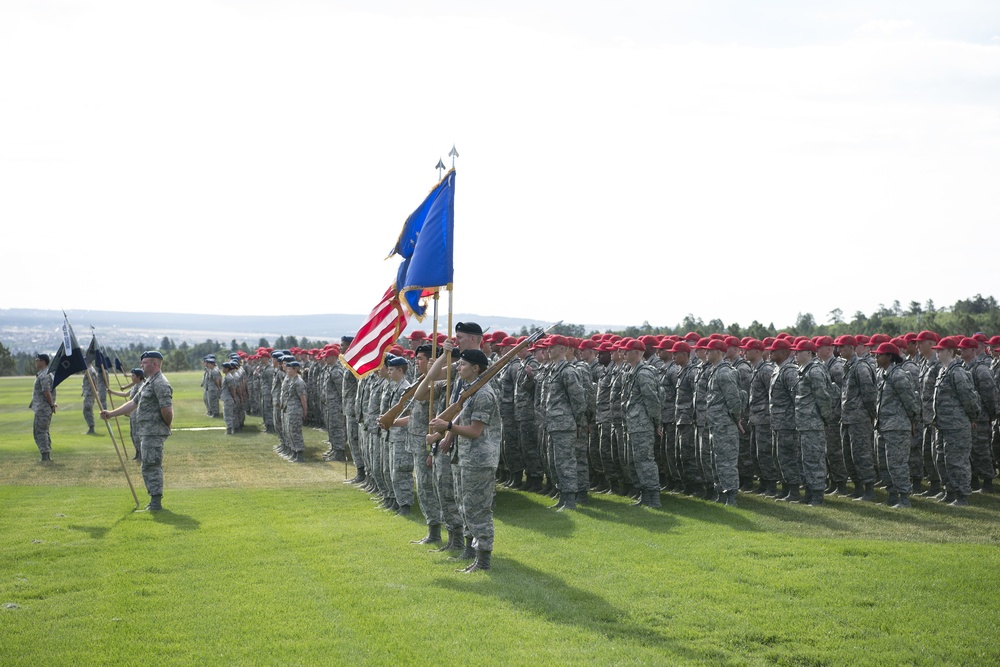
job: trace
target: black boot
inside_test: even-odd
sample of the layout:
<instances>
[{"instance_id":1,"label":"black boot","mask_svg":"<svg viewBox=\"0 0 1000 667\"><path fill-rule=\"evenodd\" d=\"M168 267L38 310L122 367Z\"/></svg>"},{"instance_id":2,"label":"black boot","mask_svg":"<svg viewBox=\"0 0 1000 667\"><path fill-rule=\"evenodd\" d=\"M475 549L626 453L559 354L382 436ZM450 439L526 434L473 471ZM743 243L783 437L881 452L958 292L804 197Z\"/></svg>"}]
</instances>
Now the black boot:
<instances>
[{"instance_id":1,"label":"black boot","mask_svg":"<svg viewBox=\"0 0 1000 667\"><path fill-rule=\"evenodd\" d=\"M511 481L508 485L509 488L516 490L521 490L525 487L525 483L522 470L517 470L512 472Z\"/></svg>"},{"instance_id":2,"label":"black boot","mask_svg":"<svg viewBox=\"0 0 1000 667\"><path fill-rule=\"evenodd\" d=\"M295 451L290 459L291 462L298 463L304 463L304 451Z\"/></svg>"},{"instance_id":3,"label":"black boot","mask_svg":"<svg viewBox=\"0 0 1000 667\"><path fill-rule=\"evenodd\" d=\"M489 571L491 568L491 551L481 550L477 550L475 556L474 562L465 568L456 570L457 572L468 573L479 571Z\"/></svg>"},{"instance_id":4,"label":"black boot","mask_svg":"<svg viewBox=\"0 0 1000 667\"><path fill-rule=\"evenodd\" d=\"M589 503L588 491L584 490L585 491L577 491L575 499L577 504L581 504L585 505Z\"/></svg>"},{"instance_id":5,"label":"black boot","mask_svg":"<svg viewBox=\"0 0 1000 667\"><path fill-rule=\"evenodd\" d=\"M898 502L899 498L899 494L894 491L890 491L887 495L885 504L889 507L894 507Z\"/></svg>"},{"instance_id":6,"label":"black boot","mask_svg":"<svg viewBox=\"0 0 1000 667\"><path fill-rule=\"evenodd\" d=\"M706 492L703 498L707 501L712 502L717 502L719 499L719 492L714 484L706 484Z\"/></svg>"},{"instance_id":7,"label":"black boot","mask_svg":"<svg viewBox=\"0 0 1000 667\"><path fill-rule=\"evenodd\" d=\"M476 557L476 550L472 547L474 539L471 535L465 538L464 548L462 552L456 556L451 557L447 560L453 561L464 560L470 560Z\"/></svg>"},{"instance_id":8,"label":"black boot","mask_svg":"<svg viewBox=\"0 0 1000 667\"><path fill-rule=\"evenodd\" d=\"M541 495L549 495L553 489L553 484L551 478L547 478L545 482L538 491Z\"/></svg>"},{"instance_id":9,"label":"black boot","mask_svg":"<svg viewBox=\"0 0 1000 667\"><path fill-rule=\"evenodd\" d=\"M362 467L357 468L356 476L349 480L344 480L343 483L350 484L358 484L364 481L365 477L364 468Z\"/></svg>"},{"instance_id":10,"label":"black boot","mask_svg":"<svg viewBox=\"0 0 1000 667\"><path fill-rule=\"evenodd\" d=\"M656 509L662 507L660 496L660 492L657 488L649 491L644 491L641 503L644 506Z\"/></svg>"},{"instance_id":11,"label":"black boot","mask_svg":"<svg viewBox=\"0 0 1000 667\"><path fill-rule=\"evenodd\" d=\"M831 478L827 486L824 491L824 494L830 494L835 493L837 487L837 483Z\"/></svg>"},{"instance_id":12,"label":"black boot","mask_svg":"<svg viewBox=\"0 0 1000 667\"><path fill-rule=\"evenodd\" d=\"M862 495L854 499L856 501L875 502L876 498L875 493L875 482L868 482L864 484L864 489Z\"/></svg>"},{"instance_id":13,"label":"black boot","mask_svg":"<svg viewBox=\"0 0 1000 667\"><path fill-rule=\"evenodd\" d=\"M399 516L407 516L411 514L411 505L399 505L396 514Z\"/></svg>"},{"instance_id":14,"label":"black boot","mask_svg":"<svg viewBox=\"0 0 1000 667\"><path fill-rule=\"evenodd\" d=\"M549 509L559 510L564 506L565 502L566 494L559 494L557 502L553 505L549 506Z\"/></svg>"},{"instance_id":15,"label":"black boot","mask_svg":"<svg viewBox=\"0 0 1000 667\"><path fill-rule=\"evenodd\" d=\"M763 496L767 498L773 498L777 497L778 493L777 486L778 482L775 480L768 480Z\"/></svg>"},{"instance_id":16,"label":"black boot","mask_svg":"<svg viewBox=\"0 0 1000 667\"><path fill-rule=\"evenodd\" d=\"M42 452L40 462L44 462L43 463L52 461L51 456L51 452Z\"/></svg>"},{"instance_id":17,"label":"black boot","mask_svg":"<svg viewBox=\"0 0 1000 667\"><path fill-rule=\"evenodd\" d=\"M441 532L441 528L440 524L428 524L428 535L422 539L410 541L411 544L434 544L442 542Z\"/></svg>"},{"instance_id":18,"label":"black boot","mask_svg":"<svg viewBox=\"0 0 1000 667\"><path fill-rule=\"evenodd\" d=\"M576 500L576 492L560 493L560 500L563 504L556 511L560 512L564 511L577 509Z\"/></svg>"},{"instance_id":19,"label":"black boot","mask_svg":"<svg viewBox=\"0 0 1000 667\"><path fill-rule=\"evenodd\" d=\"M784 500L787 496L790 489L790 485L786 483L782 482L780 489L776 490L776 493L774 497L775 500L780 501Z\"/></svg>"},{"instance_id":20,"label":"black boot","mask_svg":"<svg viewBox=\"0 0 1000 667\"><path fill-rule=\"evenodd\" d=\"M141 461L141 453L139 449L135 449L135 454L133 458L133 460L137 461Z\"/></svg>"},{"instance_id":21,"label":"black boot","mask_svg":"<svg viewBox=\"0 0 1000 667\"><path fill-rule=\"evenodd\" d=\"M641 506L645 504L647 500L647 492L641 491L639 499L635 500L630 504L634 507Z\"/></svg>"},{"instance_id":22,"label":"black boot","mask_svg":"<svg viewBox=\"0 0 1000 667\"><path fill-rule=\"evenodd\" d=\"M933 498L938 495L941 491L941 485L939 480L930 480L930 487L925 491L920 494L923 497L929 498Z\"/></svg>"},{"instance_id":23,"label":"black boot","mask_svg":"<svg viewBox=\"0 0 1000 667\"><path fill-rule=\"evenodd\" d=\"M849 494L847 490L847 485L846 481L838 482L837 487L835 491L835 495L842 497L847 497Z\"/></svg>"},{"instance_id":24,"label":"black boot","mask_svg":"<svg viewBox=\"0 0 1000 667\"><path fill-rule=\"evenodd\" d=\"M801 498L799 487L796 483L796 485L789 484L785 486L788 488L788 493L783 497L778 498L779 501L786 502L798 502Z\"/></svg>"},{"instance_id":25,"label":"black boot","mask_svg":"<svg viewBox=\"0 0 1000 667\"><path fill-rule=\"evenodd\" d=\"M910 500L910 494L901 493L896 504L892 507L899 509L904 509L912 507Z\"/></svg>"},{"instance_id":26,"label":"black boot","mask_svg":"<svg viewBox=\"0 0 1000 667\"><path fill-rule=\"evenodd\" d=\"M150 496L150 501L145 509L149 511L158 511L162 510L162 494L158 494Z\"/></svg>"},{"instance_id":27,"label":"black boot","mask_svg":"<svg viewBox=\"0 0 1000 667\"><path fill-rule=\"evenodd\" d=\"M863 494L863 483L856 479L853 479L853 491L849 497L853 499L859 499Z\"/></svg>"},{"instance_id":28,"label":"black boot","mask_svg":"<svg viewBox=\"0 0 1000 667\"><path fill-rule=\"evenodd\" d=\"M810 503L815 492L807 488L804 491L803 495L798 501L799 504L804 504L806 505ZM823 492L822 490L817 492L822 496Z\"/></svg>"},{"instance_id":29,"label":"black boot","mask_svg":"<svg viewBox=\"0 0 1000 667\"><path fill-rule=\"evenodd\" d=\"M816 507L822 506L824 501L824 495L822 491L816 490L811 492L812 494L808 503L809 506Z\"/></svg>"},{"instance_id":30,"label":"black boot","mask_svg":"<svg viewBox=\"0 0 1000 667\"><path fill-rule=\"evenodd\" d=\"M993 479L991 478L984 478L980 491L982 493L994 493Z\"/></svg>"},{"instance_id":31,"label":"black boot","mask_svg":"<svg viewBox=\"0 0 1000 667\"><path fill-rule=\"evenodd\" d=\"M738 495L738 490L735 489L724 492L724 505L732 507L738 507L737 499Z\"/></svg>"}]
</instances>

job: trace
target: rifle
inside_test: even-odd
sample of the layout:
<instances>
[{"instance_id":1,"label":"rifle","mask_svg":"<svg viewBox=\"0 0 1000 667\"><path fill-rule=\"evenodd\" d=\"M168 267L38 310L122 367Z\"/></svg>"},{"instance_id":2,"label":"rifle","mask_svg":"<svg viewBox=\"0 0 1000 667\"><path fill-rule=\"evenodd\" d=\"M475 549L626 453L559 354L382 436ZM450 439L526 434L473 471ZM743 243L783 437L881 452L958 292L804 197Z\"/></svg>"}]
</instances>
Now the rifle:
<instances>
[{"instance_id":1,"label":"rifle","mask_svg":"<svg viewBox=\"0 0 1000 667\"><path fill-rule=\"evenodd\" d=\"M492 378L498 374L500 370L516 357L518 352L546 335L554 328L562 324L561 320L545 330L538 329L525 339L510 350L479 376L476 381L464 390L456 400L436 417L446 421L454 421L460 413L466 401L490 382Z\"/></svg>"},{"instance_id":2,"label":"rifle","mask_svg":"<svg viewBox=\"0 0 1000 667\"><path fill-rule=\"evenodd\" d=\"M411 400L426 378L426 373L406 390L397 403L378 418L378 421L381 428L387 431L399 416L408 407Z\"/></svg>"}]
</instances>

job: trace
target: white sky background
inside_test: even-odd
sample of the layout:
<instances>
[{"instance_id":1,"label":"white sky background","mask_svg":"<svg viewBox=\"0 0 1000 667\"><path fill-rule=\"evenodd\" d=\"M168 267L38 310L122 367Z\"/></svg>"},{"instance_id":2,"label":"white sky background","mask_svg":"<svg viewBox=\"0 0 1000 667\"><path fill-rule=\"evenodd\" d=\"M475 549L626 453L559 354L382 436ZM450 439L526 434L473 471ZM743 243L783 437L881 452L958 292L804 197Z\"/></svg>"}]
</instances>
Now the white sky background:
<instances>
[{"instance_id":1,"label":"white sky background","mask_svg":"<svg viewBox=\"0 0 1000 667\"><path fill-rule=\"evenodd\" d=\"M956 2L471 2L5 2L0 5L0 219L5 250L0 267L0 308L52 308L238 314L366 313L393 279L398 259L385 260L405 219L437 181L434 164L457 144L455 311L572 322L675 325L688 313L725 322L792 324L800 311L826 323L830 309L871 311L884 302L933 299L939 307L978 293L1000 295L996 234L1000 229L1000 3L991 0Z\"/></svg>"}]
</instances>

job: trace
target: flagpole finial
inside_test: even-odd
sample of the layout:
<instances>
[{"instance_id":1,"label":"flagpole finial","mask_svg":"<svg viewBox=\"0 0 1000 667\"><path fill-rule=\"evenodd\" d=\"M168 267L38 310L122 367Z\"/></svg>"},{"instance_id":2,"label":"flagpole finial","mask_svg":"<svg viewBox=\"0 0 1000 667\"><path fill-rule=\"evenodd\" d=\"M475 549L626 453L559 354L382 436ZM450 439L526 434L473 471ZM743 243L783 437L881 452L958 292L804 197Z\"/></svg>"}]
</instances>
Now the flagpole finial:
<instances>
[{"instance_id":1,"label":"flagpole finial","mask_svg":"<svg viewBox=\"0 0 1000 667\"><path fill-rule=\"evenodd\" d=\"M452 158L452 162L451 166L454 170L455 164L455 158L459 157L459 154L456 149L455 143L450 151L448 156Z\"/></svg>"},{"instance_id":2,"label":"flagpole finial","mask_svg":"<svg viewBox=\"0 0 1000 667\"><path fill-rule=\"evenodd\" d=\"M439 172L439 179L440 181L443 175L443 170L446 168L442 158L438 158L440 159L435 167Z\"/></svg>"}]
</instances>

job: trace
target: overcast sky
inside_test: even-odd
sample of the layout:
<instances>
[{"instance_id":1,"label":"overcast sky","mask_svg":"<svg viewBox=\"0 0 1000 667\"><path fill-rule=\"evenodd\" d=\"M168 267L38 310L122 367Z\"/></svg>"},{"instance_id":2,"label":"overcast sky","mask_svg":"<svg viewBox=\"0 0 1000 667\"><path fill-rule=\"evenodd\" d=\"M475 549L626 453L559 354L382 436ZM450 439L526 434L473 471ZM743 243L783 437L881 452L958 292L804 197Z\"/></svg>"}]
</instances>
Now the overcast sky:
<instances>
[{"instance_id":1,"label":"overcast sky","mask_svg":"<svg viewBox=\"0 0 1000 667\"><path fill-rule=\"evenodd\" d=\"M0 266L0 308L55 308L235 314L362 313L374 306L394 276L398 258L386 260L403 222L438 180L434 164L457 145L455 311L572 322L675 325L687 314L726 322L792 324L799 312L812 312L822 324L832 309L873 311L880 303L932 299L940 306L978 293L1000 295L996 250L1000 221L1000 4L994 0L934 2L677 1L469 2L62 2L0 3L0 207L5 251Z\"/></svg>"}]
</instances>

